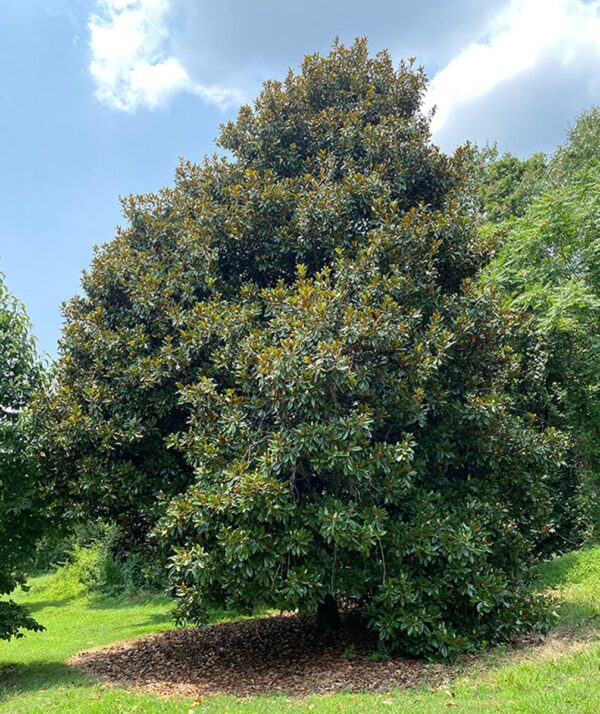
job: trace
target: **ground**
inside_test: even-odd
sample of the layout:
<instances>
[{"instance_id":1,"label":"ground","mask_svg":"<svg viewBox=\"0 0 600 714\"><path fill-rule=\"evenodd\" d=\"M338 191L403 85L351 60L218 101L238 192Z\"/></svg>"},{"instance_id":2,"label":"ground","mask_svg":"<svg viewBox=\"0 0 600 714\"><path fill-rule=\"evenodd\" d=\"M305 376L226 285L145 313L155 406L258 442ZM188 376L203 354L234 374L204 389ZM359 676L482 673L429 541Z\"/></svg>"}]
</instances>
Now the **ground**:
<instances>
[{"instance_id":1,"label":"ground","mask_svg":"<svg viewBox=\"0 0 600 714\"><path fill-rule=\"evenodd\" d=\"M369 677L377 672L374 688L385 689L385 677L398 688L375 693L316 694L309 697L302 686L284 693L240 698L231 695L204 696L200 689L181 687L185 661L193 641L193 632L167 633L142 645L130 641L171 627L168 601L160 597L119 600L79 592L60 592L52 575L36 578L29 593L19 593L18 599L29 604L47 632L31 634L19 641L0 643L0 713L33 714L35 712L108 713L108 712L231 713L275 714L275 712L357 713L416 712L420 714L445 711L452 707L456 712L591 713L600 711L600 546L591 547L564 556L541 566L540 587L553 592L561 604L556 628L544 644L531 643L521 648L503 648L456 666L372 662ZM240 680L248 684L248 674L236 678L232 671L236 659L250 663L248 655L262 637L259 624L246 622L241 625L218 625L229 634L229 647L223 652L229 663L229 679L220 690L229 691ZM175 696L164 696L165 686L155 687L143 670L152 671L152 658L164 653L163 643L171 646ZM332 655L342 670L364 674L368 653L352 648L343 640L329 644L329 659ZM138 688L113 687L80 667L91 659L108 668L103 678L119 680L123 670L123 651L134 651L129 682L136 680ZM286 630L306 626L292 619L268 626L278 628L278 642ZM117 659L96 648L129 640L117 646ZM251 640L245 656L231 648L238 642ZM287 653L302 664L295 669L297 683L305 653ZM231 619L225 613L214 613L215 624ZM75 656L84 651L96 650L92 655ZM331 675L319 664L325 680ZM395 669L398 681L387 670Z\"/></svg>"}]
</instances>

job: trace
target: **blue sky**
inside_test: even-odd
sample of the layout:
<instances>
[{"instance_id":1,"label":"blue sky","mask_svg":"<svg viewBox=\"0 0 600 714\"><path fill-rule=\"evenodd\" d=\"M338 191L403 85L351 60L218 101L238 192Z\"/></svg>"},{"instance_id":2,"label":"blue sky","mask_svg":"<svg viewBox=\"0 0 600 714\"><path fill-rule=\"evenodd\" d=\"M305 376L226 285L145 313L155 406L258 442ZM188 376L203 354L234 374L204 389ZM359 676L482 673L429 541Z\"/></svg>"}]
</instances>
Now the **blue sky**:
<instances>
[{"instance_id":1,"label":"blue sky","mask_svg":"<svg viewBox=\"0 0 600 714\"><path fill-rule=\"evenodd\" d=\"M580 111L600 101L600 3L596 0L382 0L302 0L46 0L0 0L0 103L0 152L0 266L10 290L27 306L41 350L54 356L61 323L60 304L78 291L81 271L89 265L95 246L110 240L120 219L119 195L157 190L170 183L179 155L196 161L213 151L219 123L236 112L240 102L252 99L264 79L280 77L309 51L326 51L337 34L344 42L366 33L374 51L387 46L395 58L415 56L433 78L426 106L437 105L433 137L447 151L468 138L479 141L498 140L500 147L522 154L551 149L563 139L566 128Z\"/></svg>"}]
</instances>

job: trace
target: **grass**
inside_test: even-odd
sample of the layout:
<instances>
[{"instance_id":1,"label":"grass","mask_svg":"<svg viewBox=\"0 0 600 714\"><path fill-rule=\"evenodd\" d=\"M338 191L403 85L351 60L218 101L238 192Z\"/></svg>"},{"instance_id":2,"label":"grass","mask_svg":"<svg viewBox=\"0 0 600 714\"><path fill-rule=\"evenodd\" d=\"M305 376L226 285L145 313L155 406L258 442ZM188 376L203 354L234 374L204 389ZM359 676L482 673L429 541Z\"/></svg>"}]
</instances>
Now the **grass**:
<instances>
[{"instance_id":1,"label":"grass","mask_svg":"<svg viewBox=\"0 0 600 714\"><path fill-rule=\"evenodd\" d=\"M27 603L48 630L11 643L0 643L0 712L13 714L141 712L156 713L271 714L288 711L330 714L345 712L352 714L413 712L423 714L453 710L457 712L504 712L529 714L580 713L596 714L600 709L600 545L565 555L541 567L540 586L555 592L561 604L558 625L569 637L531 651L516 654L500 650L490 654L445 687L433 689L401 690L382 695L343 694L294 700L283 697L262 697L245 700L223 697L206 698L200 701L172 698L165 699L98 685L64 663L75 652L161 630L171 626L168 601L160 596L121 600L79 593L61 597L58 593L54 575L34 579L29 593L19 593L18 600ZM222 614L215 614L215 621L226 617Z\"/></svg>"}]
</instances>

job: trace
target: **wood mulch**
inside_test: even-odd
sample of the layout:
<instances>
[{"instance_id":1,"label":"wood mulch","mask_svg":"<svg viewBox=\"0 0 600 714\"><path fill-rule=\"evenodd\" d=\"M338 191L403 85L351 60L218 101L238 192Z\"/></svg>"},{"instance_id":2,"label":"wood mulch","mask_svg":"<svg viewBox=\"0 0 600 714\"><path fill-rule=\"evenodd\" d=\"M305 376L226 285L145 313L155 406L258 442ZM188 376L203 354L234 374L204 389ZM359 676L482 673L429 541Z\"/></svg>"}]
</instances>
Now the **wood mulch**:
<instances>
[{"instance_id":1,"label":"wood mulch","mask_svg":"<svg viewBox=\"0 0 600 714\"><path fill-rule=\"evenodd\" d=\"M430 664L418 659L399 657L381 661L373 657L377 637L365 625L357 612L342 614L341 628L335 636L317 630L314 619L290 614L211 625L200 628L175 629L151 636L77 654L68 663L109 684L161 695L195 697L223 694L245 697L273 694L301 697L317 693L356 692L385 692L397 688L408 688L424 685L435 687L447 685L459 674L469 670L486 668L485 658L464 657L455 665ZM523 653L542 650L555 651L556 643L549 640L540 648L544 639L534 635L512 644Z\"/></svg>"},{"instance_id":2,"label":"wood mulch","mask_svg":"<svg viewBox=\"0 0 600 714\"><path fill-rule=\"evenodd\" d=\"M441 665L430 665L421 660L402 657L378 662L372 656L376 648L376 638L355 612L343 615L340 629L336 636L319 632L313 619L292 615L284 615L212 625L201 628L175 629L156 635L78 654L68 662L107 683L164 695L197 696L224 694L246 697L262 694L284 694L297 697L320 693L372 691L381 692L400 687L413 687L425 682L443 684L457 668Z\"/></svg>"}]
</instances>

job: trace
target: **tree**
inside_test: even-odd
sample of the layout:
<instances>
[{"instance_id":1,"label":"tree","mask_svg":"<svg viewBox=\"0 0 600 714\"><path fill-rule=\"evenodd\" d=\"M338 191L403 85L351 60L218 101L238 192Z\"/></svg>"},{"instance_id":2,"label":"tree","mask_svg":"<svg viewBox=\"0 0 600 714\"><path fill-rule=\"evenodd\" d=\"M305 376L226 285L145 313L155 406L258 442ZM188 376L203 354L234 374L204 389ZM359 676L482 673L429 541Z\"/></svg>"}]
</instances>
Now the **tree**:
<instances>
[{"instance_id":1,"label":"tree","mask_svg":"<svg viewBox=\"0 0 600 714\"><path fill-rule=\"evenodd\" d=\"M495 225L512 218L522 216L533 199L542 191L547 179L547 157L542 153L537 153L525 159L521 159L507 151L499 157L497 147L493 146L474 151L474 160L477 166L480 207L485 219Z\"/></svg>"},{"instance_id":2,"label":"tree","mask_svg":"<svg viewBox=\"0 0 600 714\"><path fill-rule=\"evenodd\" d=\"M515 347L522 356L522 368L518 391L524 408L537 412L545 421L567 433L573 442L571 459L557 488L558 496L553 520L557 536L554 548L571 547L590 533L596 523L600 472L600 240L598 217L600 213L600 111L592 109L577 120L564 146L559 147L549 161L549 170L540 195L532 201L523 215L499 229L506 236L483 278L504 297L505 303L521 315L515 338ZM488 229L498 231L498 225Z\"/></svg>"},{"instance_id":3,"label":"tree","mask_svg":"<svg viewBox=\"0 0 600 714\"><path fill-rule=\"evenodd\" d=\"M564 145L558 147L551 158L549 165L549 169L547 185L554 188L569 185L582 170L597 168L600 154L600 106L594 106L577 117L575 123L568 132L568 138Z\"/></svg>"},{"instance_id":4,"label":"tree","mask_svg":"<svg viewBox=\"0 0 600 714\"><path fill-rule=\"evenodd\" d=\"M36 463L31 453L29 434L29 420L24 411L32 391L38 384L40 373L34 343L30 336L30 325L23 309L8 293L0 274L0 596L9 595L17 586L25 583L23 569L32 554L40 533L41 514L38 495ZM41 630L41 626L29 616L25 608L10 600L0 600L0 639L22 636L22 630Z\"/></svg>"},{"instance_id":5,"label":"tree","mask_svg":"<svg viewBox=\"0 0 600 714\"><path fill-rule=\"evenodd\" d=\"M523 216L534 199L543 193L564 187L572 183L583 168L592 166L600 153L600 107L592 107L580 115L569 132L568 141L549 156L539 152L523 160L508 152L500 156L496 144L480 148L472 146L473 173L476 177L479 208L485 220L494 225L494 231L506 231L511 220Z\"/></svg>"},{"instance_id":6,"label":"tree","mask_svg":"<svg viewBox=\"0 0 600 714\"><path fill-rule=\"evenodd\" d=\"M174 188L124 201L129 225L98 253L84 283L84 295L69 303L54 388L41 409L57 486L85 512L101 513L127 530L133 522L149 527L171 559L170 575L181 618L201 621L213 603L251 610L256 603L305 611L338 603L359 605L385 644L417 654L447 656L545 624L545 607L530 591L532 546L545 532L550 500L547 485L559 461L560 434L539 429L534 417L517 417L509 394L517 366L507 338L511 316L475 280L487 257L474 226L473 197L466 192L468 151L445 157L430 141L429 120L419 109L427 81L422 71L404 62L395 70L387 52L370 57L364 39L347 48L336 44L328 56L312 55L283 82L267 82L254 105L223 126L219 144L233 156L180 164Z\"/></svg>"}]
</instances>

